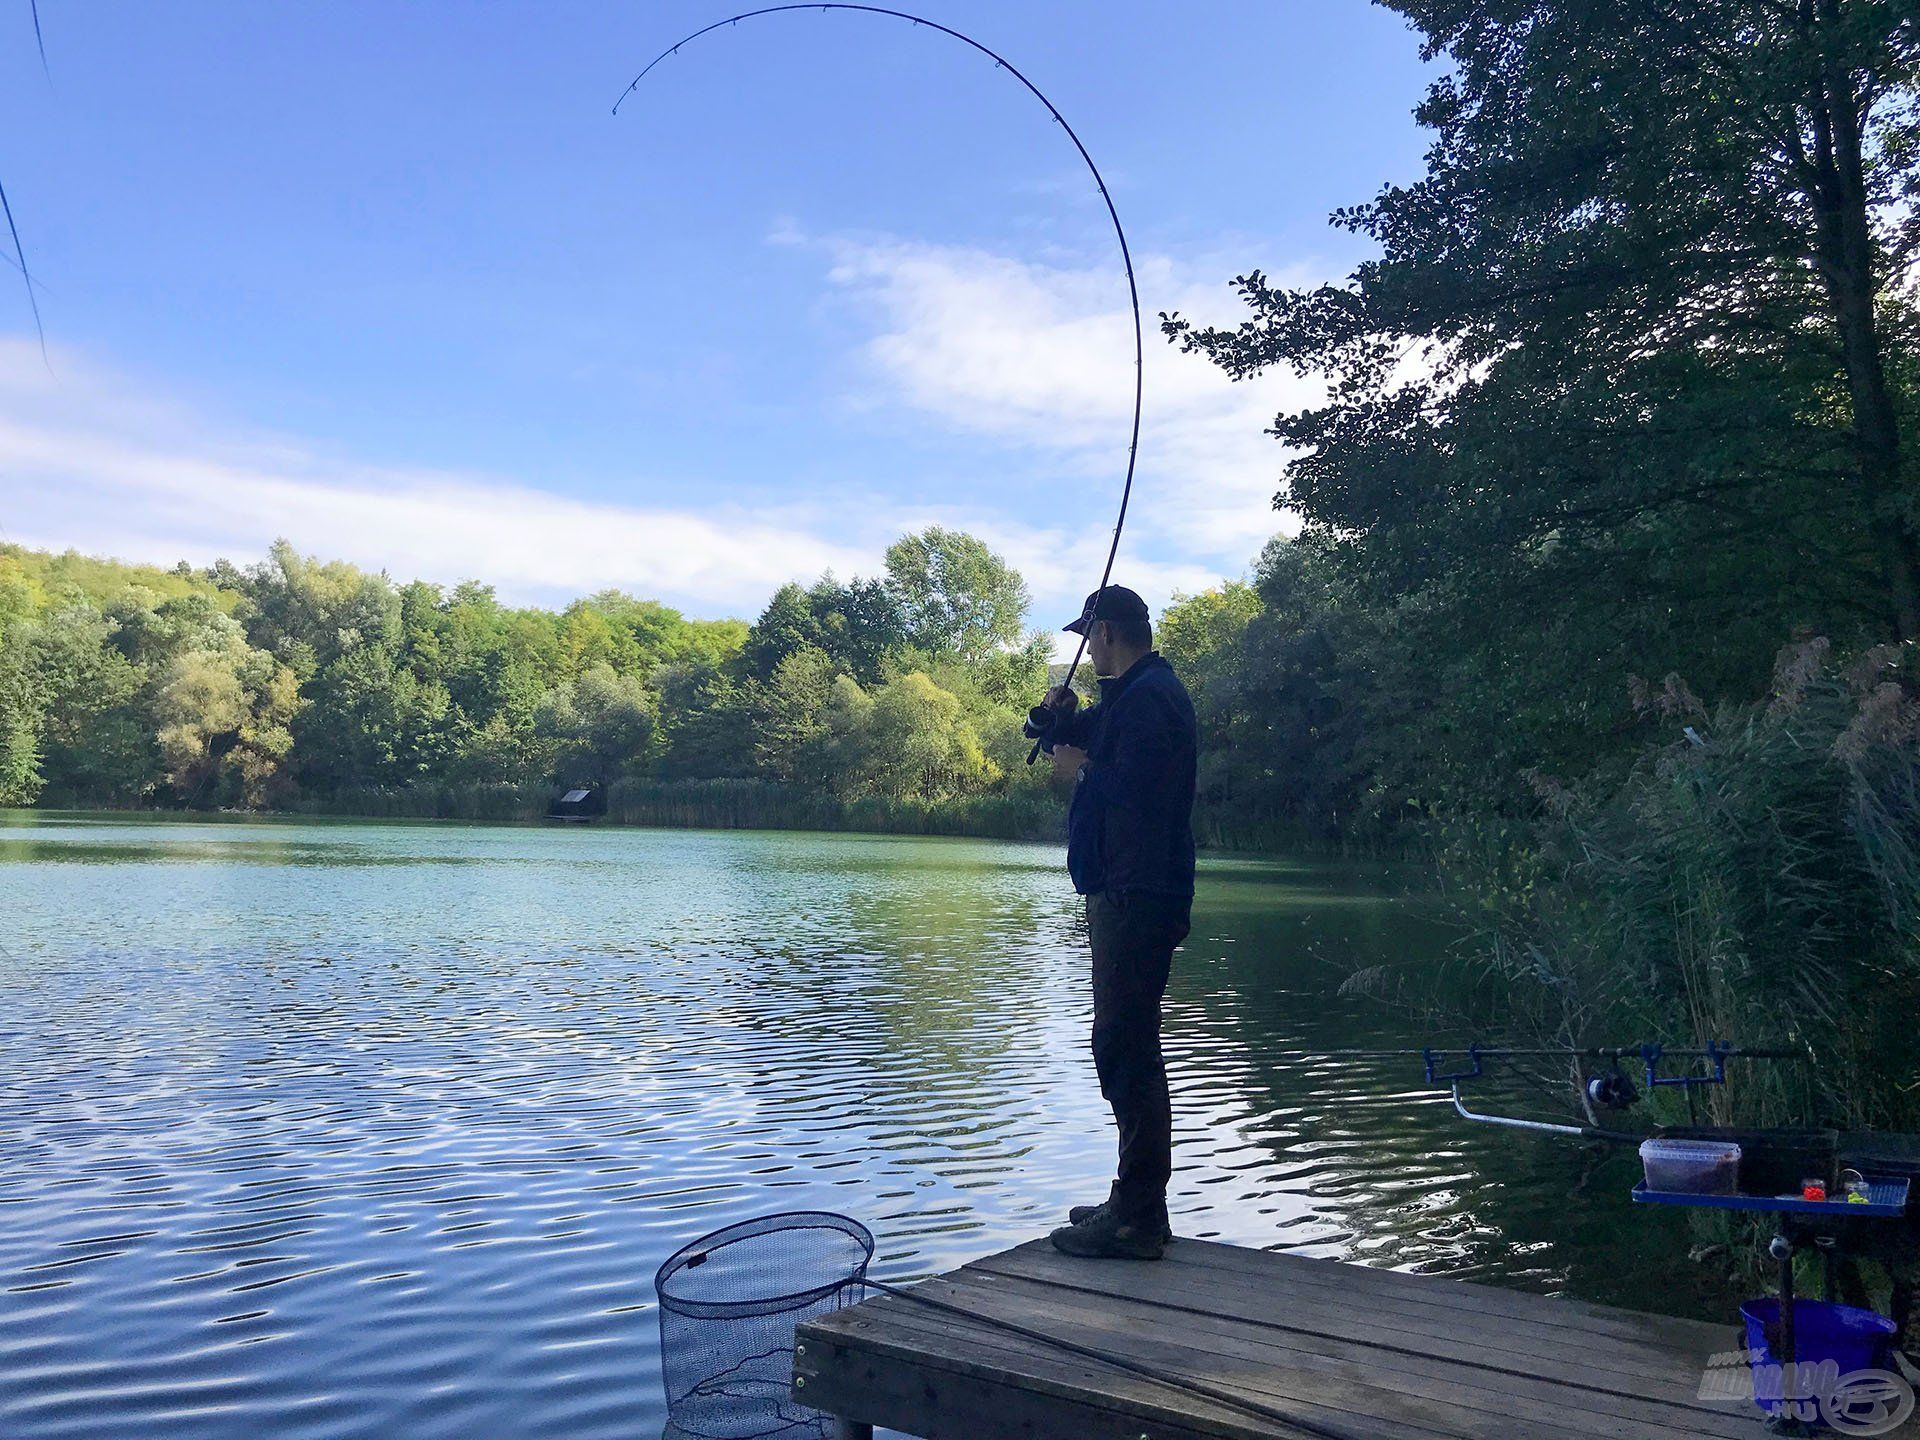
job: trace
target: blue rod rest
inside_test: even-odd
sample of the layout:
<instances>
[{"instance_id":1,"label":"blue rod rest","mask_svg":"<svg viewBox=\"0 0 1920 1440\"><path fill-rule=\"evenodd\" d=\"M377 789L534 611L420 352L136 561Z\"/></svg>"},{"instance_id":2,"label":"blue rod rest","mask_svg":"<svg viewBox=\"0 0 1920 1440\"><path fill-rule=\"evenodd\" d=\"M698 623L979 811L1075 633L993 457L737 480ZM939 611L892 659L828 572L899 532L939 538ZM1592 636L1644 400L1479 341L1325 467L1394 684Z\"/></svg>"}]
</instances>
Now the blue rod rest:
<instances>
[{"instance_id":1,"label":"blue rod rest","mask_svg":"<svg viewBox=\"0 0 1920 1440\"><path fill-rule=\"evenodd\" d=\"M1428 1048L1422 1050L1427 1082L1431 1085L1449 1084L1480 1078L1484 1072L1481 1048L1477 1043L1468 1047L1465 1053L1471 1064L1471 1069L1452 1072L1442 1072L1440 1068L1446 1052Z\"/></svg>"},{"instance_id":2,"label":"blue rod rest","mask_svg":"<svg viewBox=\"0 0 1920 1440\"><path fill-rule=\"evenodd\" d=\"M1655 1043L1646 1044L1641 1047L1641 1055L1645 1065L1645 1080L1649 1089L1661 1087L1685 1087L1726 1084L1726 1061L1734 1051L1734 1047L1724 1042L1708 1041L1705 1047L1705 1056L1712 1068L1711 1073L1702 1075L1680 1075L1665 1077L1659 1075L1659 1065L1664 1052L1662 1045Z\"/></svg>"}]
</instances>

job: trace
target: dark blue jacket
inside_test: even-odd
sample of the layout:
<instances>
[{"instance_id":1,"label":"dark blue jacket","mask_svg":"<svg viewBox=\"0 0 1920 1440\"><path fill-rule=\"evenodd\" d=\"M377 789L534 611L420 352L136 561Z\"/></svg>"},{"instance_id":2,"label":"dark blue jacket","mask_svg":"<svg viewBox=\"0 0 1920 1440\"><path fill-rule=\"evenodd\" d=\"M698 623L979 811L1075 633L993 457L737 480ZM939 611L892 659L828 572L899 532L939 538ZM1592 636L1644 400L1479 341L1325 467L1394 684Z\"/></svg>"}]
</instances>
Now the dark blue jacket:
<instances>
[{"instance_id":1,"label":"dark blue jacket","mask_svg":"<svg viewBox=\"0 0 1920 1440\"><path fill-rule=\"evenodd\" d=\"M1152 651L1119 677L1100 680L1100 702L1061 721L1049 741L1085 749L1089 757L1076 782L1068 817L1068 870L1078 893L1143 892L1190 898L1194 892L1195 848L1191 815L1196 788L1197 726L1189 694L1164 657Z\"/></svg>"}]
</instances>

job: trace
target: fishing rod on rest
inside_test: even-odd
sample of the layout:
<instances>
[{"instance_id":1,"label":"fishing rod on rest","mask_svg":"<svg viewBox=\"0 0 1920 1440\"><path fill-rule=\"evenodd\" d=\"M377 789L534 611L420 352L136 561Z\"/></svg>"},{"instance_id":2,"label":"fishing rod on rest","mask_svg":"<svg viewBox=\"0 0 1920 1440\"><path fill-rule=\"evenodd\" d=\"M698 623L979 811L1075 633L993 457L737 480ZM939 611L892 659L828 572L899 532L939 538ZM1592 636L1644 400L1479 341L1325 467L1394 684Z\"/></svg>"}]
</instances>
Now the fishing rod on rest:
<instances>
[{"instance_id":1,"label":"fishing rod on rest","mask_svg":"<svg viewBox=\"0 0 1920 1440\"><path fill-rule=\"evenodd\" d=\"M1462 1047L1304 1049L1260 1051L1263 1059L1421 1059L1428 1085L1447 1088L1457 1115L1471 1122L1541 1133L1633 1144L1646 1136L1592 1124L1564 1123L1500 1115L1468 1108L1462 1086L1486 1077L1485 1062L1543 1058L1612 1062L1611 1071L1586 1078L1583 1087L1590 1117L1596 1109L1624 1111L1638 1102L1640 1094L1619 1063L1628 1059L1642 1062L1647 1091L1679 1088L1685 1095L1691 1117L1697 1087L1725 1085L1728 1060L1809 1060L1807 1050L1780 1046L1744 1046L1710 1040L1704 1047L1669 1047L1652 1041L1633 1046L1491 1046L1472 1044ZM1661 1064L1667 1061L1706 1061L1708 1072L1661 1075ZM1464 1061L1464 1068L1448 1068L1452 1056Z\"/></svg>"},{"instance_id":2,"label":"fishing rod on rest","mask_svg":"<svg viewBox=\"0 0 1920 1440\"><path fill-rule=\"evenodd\" d=\"M953 38L992 60L1031 93L1064 131L1088 169L1109 216L1118 245L1128 287L1133 330L1135 374L1130 437L1120 503L1096 595L1110 584L1128 511L1134 481L1143 407L1143 326L1135 270L1127 238L1108 186L1084 143L1054 103L1037 85L1003 56L969 35L924 17L896 9L856 3L815 3L768 6L733 15L690 33L657 55L632 81L613 108L616 115L624 101L654 69L695 39L756 17L799 11L849 11L903 20ZM1043 738L1057 721L1061 710L1044 703L1030 709L1026 734L1035 741L1026 760L1032 766L1040 752ZM1088 637L1083 629L1061 688L1070 692L1087 647Z\"/></svg>"},{"instance_id":3,"label":"fishing rod on rest","mask_svg":"<svg viewBox=\"0 0 1920 1440\"><path fill-rule=\"evenodd\" d=\"M1485 1059L1516 1057L1542 1058L1555 1057L1608 1060L1646 1059L1646 1045L1582 1047L1568 1046L1517 1047L1470 1045L1449 1047L1286 1049L1258 1050L1263 1057L1294 1059L1331 1058L1422 1058L1428 1055L1477 1054ZM1662 1059L1712 1059L1716 1057L1777 1060L1807 1058L1805 1050L1790 1048L1761 1048L1730 1045L1712 1045L1701 1048L1654 1047Z\"/></svg>"}]
</instances>

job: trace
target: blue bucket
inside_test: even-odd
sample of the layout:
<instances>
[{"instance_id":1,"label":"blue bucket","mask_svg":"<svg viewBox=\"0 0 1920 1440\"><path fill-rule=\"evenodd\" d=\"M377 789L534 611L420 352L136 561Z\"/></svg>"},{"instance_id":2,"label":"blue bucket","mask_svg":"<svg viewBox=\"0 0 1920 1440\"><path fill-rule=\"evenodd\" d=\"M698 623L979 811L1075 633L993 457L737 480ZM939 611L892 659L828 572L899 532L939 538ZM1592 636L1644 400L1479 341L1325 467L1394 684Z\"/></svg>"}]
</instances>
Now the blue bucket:
<instances>
[{"instance_id":1,"label":"blue bucket","mask_svg":"<svg viewBox=\"0 0 1920 1440\"><path fill-rule=\"evenodd\" d=\"M1890 1319L1870 1310L1808 1299L1795 1299L1793 1313L1796 1366L1814 1367L1831 1360L1840 1376L1864 1369L1892 1370L1891 1347L1899 1327ZM1774 1367L1779 1364L1768 1341L1768 1333L1780 1320L1780 1301L1776 1298L1763 1298L1742 1303L1740 1310L1745 1322L1747 1344L1755 1371L1755 1399L1761 1409L1771 1414L1782 1408L1780 1371Z\"/></svg>"}]
</instances>

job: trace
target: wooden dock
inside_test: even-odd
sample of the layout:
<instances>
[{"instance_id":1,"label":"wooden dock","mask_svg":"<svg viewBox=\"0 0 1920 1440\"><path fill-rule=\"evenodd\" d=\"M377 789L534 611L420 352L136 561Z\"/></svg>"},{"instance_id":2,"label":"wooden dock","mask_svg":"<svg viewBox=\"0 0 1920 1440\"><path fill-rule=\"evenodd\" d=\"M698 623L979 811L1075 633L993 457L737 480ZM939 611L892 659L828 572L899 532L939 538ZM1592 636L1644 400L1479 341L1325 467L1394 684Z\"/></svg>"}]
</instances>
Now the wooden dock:
<instances>
[{"instance_id":1,"label":"wooden dock","mask_svg":"<svg viewBox=\"0 0 1920 1440\"><path fill-rule=\"evenodd\" d=\"M1308 1421L1313 1429L1292 1427L906 1299L884 1295L801 1328L795 1368L796 1399L851 1422L851 1434L873 1425L933 1440L1292 1440L1308 1433L1358 1440L1593 1440L1691 1440L1764 1436L1755 1406L1696 1398L1710 1357L1742 1344L1734 1326L1685 1321L1449 1280L1181 1239L1159 1263L1070 1260L1040 1241L980 1260L922 1286L924 1293L976 1315L1004 1320L1222 1390Z\"/></svg>"}]
</instances>

